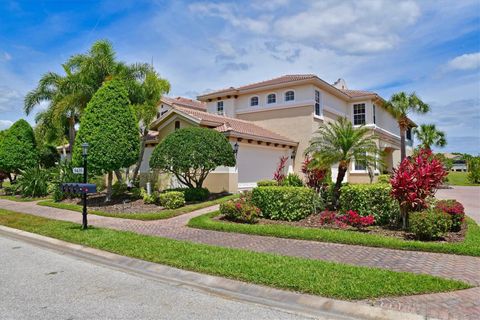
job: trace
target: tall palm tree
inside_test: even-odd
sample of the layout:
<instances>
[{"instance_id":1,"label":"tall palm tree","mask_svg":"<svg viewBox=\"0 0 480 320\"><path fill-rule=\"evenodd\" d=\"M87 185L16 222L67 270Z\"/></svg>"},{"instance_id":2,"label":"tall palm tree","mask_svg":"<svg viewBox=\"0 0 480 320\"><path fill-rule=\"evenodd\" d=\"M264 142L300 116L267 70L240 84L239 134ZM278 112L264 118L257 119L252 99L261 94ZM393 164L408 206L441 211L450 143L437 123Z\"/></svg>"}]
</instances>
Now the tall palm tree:
<instances>
[{"instance_id":1,"label":"tall palm tree","mask_svg":"<svg viewBox=\"0 0 480 320\"><path fill-rule=\"evenodd\" d=\"M409 126L410 122L408 115L410 112L423 114L428 112L430 109L429 105L424 102L414 93L408 94L404 92L400 92L392 95L389 101L386 102L385 106L388 111L394 116L398 123L400 131L401 145L401 161L406 157L406 153L405 134Z\"/></svg>"},{"instance_id":2,"label":"tall palm tree","mask_svg":"<svg viewBox=\"0 0 480 320\"><path fill-rule=\"evenodd\" d=\"M431 146L444 147L447 143L444 131L437 130L435 124L423 124L415 130L415 134L417 138L421 143L421 147L430 150Z\"/></svg>"},{"instance_id":3,"label":"tall palm tree","mask_svg":"<svg viewBox=\"0 0 480 320\"><path fill-rule=\"evenodd\" d=\"M376 138L369 129L363 126L359 127L354 127L351 121L342 116L338 121L322 125L317 131L315 136L310 140L310 144L305 153L313 158L315 166L321 168L328 168L338 163L338 173L333 194L333 205L338 207L339 192L346 173L350 165L353 160L364 165L367 168L376 168L380 153L376 143Z\"/></svg>"}]
</instances>

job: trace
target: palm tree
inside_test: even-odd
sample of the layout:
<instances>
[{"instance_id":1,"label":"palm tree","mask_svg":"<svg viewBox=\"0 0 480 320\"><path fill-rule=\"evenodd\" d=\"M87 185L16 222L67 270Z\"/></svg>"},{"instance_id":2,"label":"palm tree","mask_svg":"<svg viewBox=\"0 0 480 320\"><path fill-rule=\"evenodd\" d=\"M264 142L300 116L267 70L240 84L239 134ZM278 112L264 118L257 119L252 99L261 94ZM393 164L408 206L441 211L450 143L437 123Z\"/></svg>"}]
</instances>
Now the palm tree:
<instances>
[{"instance_id":1,"label":"palm tree","mask_svg":"<svg viewBox=\"0 0 480 320\"><path fill-rule=\"evenodd\" d=\"M328 168L338 163L338 173L333 193L333 206L338 207L339 192L343 181L350 164L353 160L364 165L367 168L375 168L379 160L380 153L376 143L376 138L369 129L363 126L359 127L354 127L352 123L346 118L342 116L338 121L322 125L311 140L308 148L306 149L305 154L312 156L314 165L319 168Z\"/></svg>"},{"instance_id":2,"label":"palm tree","mask_svg":"<svg viewBox=\"0 0 480 320\"><path fill-rule=\"evenodd\" d=\"M431 149L431 146L444 147L447 143L444 132L437 130L435 124L423 124L415 130L415 134L421 143L421 147L425 149Z\"/></svg>"},{"instance_id":3,"label":"palm tree","mask_svg":"<svg viewBox=\"0 0 480 320\"><path fill-rule=\"evenodd\" d=\"M400 92L392 95L389 101L386 102L385 106L388 111L394 116L398 123L400 131L401 145L401 160L403 160L406 156L405 134L411 122L407 115L411 112L424 114L428 112L430 109L429 105L425 103L414 93L408 94L404 92Z\"/></svg>"}]
</instances>

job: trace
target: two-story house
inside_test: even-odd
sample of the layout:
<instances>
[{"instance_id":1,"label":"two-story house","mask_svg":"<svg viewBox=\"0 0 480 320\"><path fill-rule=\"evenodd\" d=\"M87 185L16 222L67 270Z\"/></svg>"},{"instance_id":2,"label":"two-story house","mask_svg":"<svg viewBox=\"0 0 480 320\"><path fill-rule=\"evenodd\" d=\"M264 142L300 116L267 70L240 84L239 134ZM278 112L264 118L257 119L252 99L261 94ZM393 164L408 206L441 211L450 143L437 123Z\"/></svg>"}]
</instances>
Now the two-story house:
<instances>
[{"instance_id":1,"label":"two-story house","mask_svg":"<svg viewBox=\"0 0 480 320\"><path fill-rule=\"evenodd\" d=\"M366 125L378 138L378 146L384 153L385 171L391 171L400 159L400 136L398 124L391 114L383 107L384 101L378 94L366 91L348 89L344 80L340 79L332 85L312 74L288 75L269 80L238 87L233 87L208 93L197 97L196 108L176 103L168 98L163 100L159 117L151 128L158 132L156 139L152 140L152 145L162 139L163 136L180 127L195 125L211 128L225 134L237 151L237 166L233 168L219 168L210 175L206 183L211 190L223 189L231 191L253 187L258 180L271 178L281 156L288 156L288 171L301 173L304 152L313 136L321 124L335 120L339 117L347 117L356 125ZM370 182L367 170L362 164L353 162L345 180L349 182ZM410 130L407 134L408 152L411 152L412 136ZM332 179L336 177L337 167L332 166ZM205 106L204 111L197 106Z\"/></svg>"}]
</instances>

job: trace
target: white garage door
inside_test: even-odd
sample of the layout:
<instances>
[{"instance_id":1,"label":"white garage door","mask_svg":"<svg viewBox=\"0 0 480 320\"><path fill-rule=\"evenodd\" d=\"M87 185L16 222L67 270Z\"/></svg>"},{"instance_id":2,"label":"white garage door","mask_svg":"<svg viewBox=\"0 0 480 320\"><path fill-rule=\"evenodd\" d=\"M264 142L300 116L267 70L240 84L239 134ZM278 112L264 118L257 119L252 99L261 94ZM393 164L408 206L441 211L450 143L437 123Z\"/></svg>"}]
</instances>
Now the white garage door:
<instances>
[{"instance_id":1,"label":"white garage door","mask_svg":"<svg viewBox=\"0 0 480 320\"><path fill-rule=\"evenodd\" d=\"M288 149L286 149L246 144L240 144L237 160L239 189L255 187L257 181L267 179L272 179L280 158L289 154ZM289 158L285 170L287 170L290 159Z\"/></svg>"}]
</instances>

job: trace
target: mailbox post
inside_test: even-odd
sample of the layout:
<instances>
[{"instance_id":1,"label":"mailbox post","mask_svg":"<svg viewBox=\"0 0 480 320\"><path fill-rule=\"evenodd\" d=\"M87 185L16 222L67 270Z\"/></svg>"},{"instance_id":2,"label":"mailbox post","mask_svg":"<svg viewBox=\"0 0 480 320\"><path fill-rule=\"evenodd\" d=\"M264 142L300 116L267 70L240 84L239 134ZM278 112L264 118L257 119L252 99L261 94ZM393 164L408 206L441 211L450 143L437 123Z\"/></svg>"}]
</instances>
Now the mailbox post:
<instances>
[{"instance_id":1,"label":"mailbox post","mask_svg":"<svg viewBox=\"0 0 480 320\"><path fill-rule=\"evenodd\" d=\"M88 143L82 143L82 148L83 166L84 170L83 175L83 183L86 184L88 179L87 166ZM87 192L83 192L82 195L83 200L82 221L82 229L85 229L84 230L88 228L87 219Z\"/></svg>"}]
</instances>

